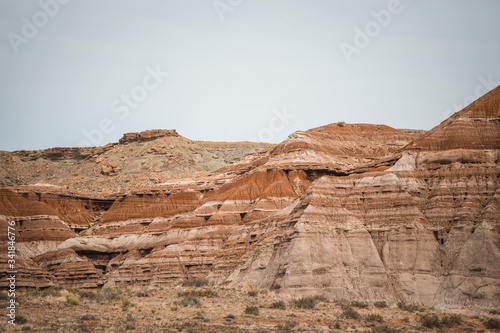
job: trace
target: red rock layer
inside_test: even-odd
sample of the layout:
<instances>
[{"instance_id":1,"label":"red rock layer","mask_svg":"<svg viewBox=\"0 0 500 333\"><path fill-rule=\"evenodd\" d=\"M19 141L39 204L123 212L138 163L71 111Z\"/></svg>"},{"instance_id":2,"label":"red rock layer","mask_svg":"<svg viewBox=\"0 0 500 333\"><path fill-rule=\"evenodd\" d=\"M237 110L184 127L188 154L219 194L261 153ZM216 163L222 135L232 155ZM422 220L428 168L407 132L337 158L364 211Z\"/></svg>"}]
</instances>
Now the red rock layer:
<instances>
[{"instance_id":1,"label":"red rock layer","mask_svg":"<svg viewBox=\"0 0 500 333\"><path fill-rule=\"evenodd\" d=\"M500 281L500 149L498 145L498 88L411 144L409 135L385 126L335 124L291 135L286 141L272 149L251 155L212 174L190 179L181 179L156 187L96 200L48 191L13 189L0 192L0 214L24 223L18 232L23 244L23 284L47 285L51 283L72 286L80 282L92 287L109 282L119 283L160 284L196 276L206 276L217 283L238 286L245 284L295 296L321 294L333 298L414 302L444 308L495 309L499 307ZM69 223L84 225L91 217L90 226L78 234L63 234L61 230L71 230ZM53 235L55 244L45 247L39 242ZM126 144L130 147L139 143L135 141Z\"/></svg>"}]
</instances>

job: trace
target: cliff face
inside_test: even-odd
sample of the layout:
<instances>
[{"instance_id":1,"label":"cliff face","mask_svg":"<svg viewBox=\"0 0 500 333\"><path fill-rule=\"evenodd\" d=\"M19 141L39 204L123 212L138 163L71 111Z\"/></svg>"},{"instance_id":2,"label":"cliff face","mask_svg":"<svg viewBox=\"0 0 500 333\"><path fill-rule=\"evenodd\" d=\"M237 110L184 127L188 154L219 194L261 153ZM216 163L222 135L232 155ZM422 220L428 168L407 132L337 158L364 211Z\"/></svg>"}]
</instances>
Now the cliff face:
<instances>
[{"instance_id":1,"label":"cliff face","mask_svg":"<svg viewBox=\"0 0 500 333\"><path fill-rule=\"evenodd\" d=\"M386 126L335 124L293 134L282 143L270 149L245 156L238 162L202 176L172 180L167 183L112 195L91 196L72 193L56 187L40 186L22 186L0 189L0 225L15 219L18 230L18 249L21 256L19 286L96 286L109 283L163 284L183 278L205 276L217 283L232 286L247 284L286 295L298 296L319 294L334 298L415 302L440 308L487 310L500 307L500 107L500 87L491 92L419 138ZM6 266L6 251L0 250L0 263Z\"/></svg>"}]
</instances>

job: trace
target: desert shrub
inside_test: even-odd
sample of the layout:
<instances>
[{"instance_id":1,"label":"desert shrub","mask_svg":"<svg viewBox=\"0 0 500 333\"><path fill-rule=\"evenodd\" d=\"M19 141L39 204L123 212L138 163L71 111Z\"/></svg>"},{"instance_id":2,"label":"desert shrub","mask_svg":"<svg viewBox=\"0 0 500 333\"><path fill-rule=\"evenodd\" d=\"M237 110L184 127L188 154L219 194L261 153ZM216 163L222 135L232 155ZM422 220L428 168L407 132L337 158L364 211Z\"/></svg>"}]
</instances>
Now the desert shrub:
<instances>
[{"instance_id":1,"label":"desert shrub","mask_svg":"<svg viewBox=\"0 0 500 333\"><path fill-rule=\"evenodd\" d=\"M282 301L275 301L277 302L273 302L270 306L270 308L275 309L285 310L286 308L286 306L284 302Z\"/></svg>"},{"instance_id":2,"label":"desert shrub","mask_svg":"<svg viewBox=\"0 0 500 333\"><path fill-rule=\"evenodd\" d=\"M247 314L257 316L259 315L259 308L255 306L247 306L245 310L245 314Z\"/></svg>"},{"instance_id":3,"label":"desert shrub","mask_svg":"<svg viewBox=\"0 0 500 333\"><path fill-rule=\"evenodd\" d=\"M180 308L178 306L172 305L170 308L171 311L176 311Z\"/></svg>"},{"instance_id":4,"label":"desert shrub","mask_svg":"<svg viewBox=\"0 0 500 333\"><path fill-rule=\"evenodd\" d=\"M90 330L87 324L85 323L81 323L78 325L78 329L79 328L81 332L90 332Z\"/></svg>"},{"instance_id":5,"label":"desert shrub","mask_svg":"<svg viewBox=\"0 0 500 333\"><path fill-rule=\"evenodd\" d=\"M377 301L373 303L374 306L378 308L387 308L388 306L386 302L387 301Z\"/></svg>"},{"instance_id":6,"label":"desert shrub","mask_svg":"<svg viewBox=\"0 0 500 333\"><path fill-rule=\"evenodd\" d=\"M53 297L57 297L61 296L61 293L60 293L62 289L61 287L49 287L49 288L42 290L40 293L42 297L52 296Z\"/></svg>"},{"instance_id":7,"label":"desert shrub","mask_svg":"<svg viewBox=\"0 0 500 333\"><path fill-rule=\"evenodd\" d=\"M410 322L409 321L409 317L405 317L401 319L403 320L402 321L406 323Z\"/></svg>"},{"instance_id":8,"label":"desert shrub","mask_svg":"<svg viewBox=\"0 0 500 333\"><path fill-rule=\"evenodd\" d=\"M314 298L314 299L320 302L328 303L329 301L330 300L326 297L322 295L316 295L312 297Z\"/></svg>"},{"instance_id":9,"label":"desert shrub","mask_svg":"<svg viewBox=\"0 0 500 333\"><path fill-rule=\"evenodd\" d=\"M378 314L370 314L365 317L365 319L366 321L371 322L376 322L383 323L384 320L382 316Z\"/></svg>"},{"instance_id":10,"label":"desert shrub","mask_svg":"<svg viewBox=\"0 0 500 333\"><path fill-rule=\"evenodd\" d=\"M31 331L32 329L32 327L27 325L26 325L22 327L22 331Z\"/></svg>"},{"instance_id":11,"label":"desert shrub","mask_svg":"<svg viewBox=\"0 0 500 333\"><path fill-rule=\"evenodd\" d=\"M79 319L84 320L97 320L97 319L94 315L90 314L86 314L84 315Z\"/></svg>"},{"instance_id":12,"label":"desert shrub","mask_svg":"<svg viewBox=\"0 0 500 333\"><path fill-rule=\"evenodd\" d=\"M393 333L400 332L399 330L393 329L386 326L377 326L379 327L374 327L371 329L372 333Z\"/></svg>"},{"instance_id":13,"label":"desert shrub","mask_svg":"<svg viewBox=\"0 0 500 333\"><path fill-rule=\"evenodd\" d=\"M135 319L131 313L128 313L126 317L126 321L128 322L132 322L136 320Z\"/></svg>"},{"instance_id":14,"label":"desert shrub","mask_svg":"<svg viewBox=\"0 0 500 333\"><path fill-rule=\"evenodd\" d=\"M283 327L284 330L291 330L299 325L299 323L295 321L287 321Z\"/></svg>"},{"instance_id":15,"label":"desert shrub","mask_svg":"<svg viewBox=\"0 0 500 333\"><path fill-rule=\"evenodd\" d=\"M459 315L453 314L445 316L441 319L441 323L445 326L448 327L452 327L456 325L458 326L461 325L462 321L462 319Z\"/></svg>"},{"instance_id":16,"label":"desert shrub","mask_svg":"<svg viewBox=\"0 0 500 333\"><path fill-rule=\"evenodd\" d=\"M346 318L358 319L360 316L360 314L355 310L351 308L347 308L342 312L341 317Z\"/></svg>"},{"instance_id":17,"label":"desert shrub","mask_svg":"<svg viewBox=\"0 0 500 333\"><path fill-rule=\"evenodd\" d=\"M258 290L250 290L249 292L248 290L248 295L254 297L256 297L258 294Z\"/></svg>"},{"instance_id":18,"label":"desert shrub","mask_svg":"<svg viewBox=\"0 0 500 333\"><path fill-rule=\"evenodd\" d=\"M7 292L1 291L0 294L0 300L9 300L10 298L9 299L8 294Z\"/></svg>"},{"instance_id":19,"label":"desert shrub","mask_svg":"<svg viewBox=\"0 0 500 333\"><path fill-rule=\"evenodd\" d=\"M299 299L292 299L291 304L292 307L295 308L310 309L314 309L314 308L317 303L317 299L316 301L315 297L303 297Z\"/></svg>"},{"instance_id":20,"label":"desert shrub","mask_svg":"<svg viewBox=\"0 0 500 333\"><path fill-rule=\"evenodd\" d=\"M70 305L74 306L79 305L79 300L77 298L73 297L68 297L67 299L67 303Z\"/></svg>"},{"instance_id":21,"label":"desert shrub","mask_svg":"<svg viewBox=\"0 0 500 333\"><path fill-rule=\"evenodd\" d=\"M433 314L425 314L420 316L420 321L422 325L423 326L429 328L439 327L441 326L441 322L437 316Z\"/></svg>"},{"instance_id":22,"label":"desert shrub","mask_svg":"<svg viewBox=\"0 0 500 333\"><path fill-rule=\"evenodd\" d=\"M405 311L412 312L419 310L419 309L418 305L414 304L406 304L402 302L399 302L397 305L400 309Z\"/></svg>"},{"instance_id":23,"label":"desert shrub","mask_svg":"<svg viewBox=\"0 0 500 333\"><path fill-rule=\"evenodd\" d=\"M337 320L333 325L329 325L329 329L335 329L340 330L341 328L341 323Z\"/></svg>"},{"instance_id":24,"label":"desert shrub","mask_svg":"<svg viewBox=\"0 0 500 333\"><path fill-rule=\"evenodd\" d=\"M360 301L354 300L355 301L351 301L350 305L353 307L362 308L368 308L368 303Z\"/></svg>"},{"instance_id":25,"label":"desert shrub","mask_svg":"<svg viewBox=\"0 0 500 333\"><path fill-rule=\"evenodd\" d=\"M25 316L21 315L15 315L15 321L13 321L17 324L24 324L28 322L28 320Z\"/></svg>"},{"instance_id":26,"label":"desert shrub","mask_svg":"<svg viewBox=\"0 0 500 333\"><path fill-rule=\"evenodd\" d=\"M182 286L187 287L200 287L209 285L209 281L207 279L203 278L194 278L186 280L182 283Z\"/></svg>"},{"instance_id":27,"label":"desert shrub","mask_svg":"<svg viewBox=\"0 0 500 333\"><path fill-rule=\"evenodd\" d=\"M84 290L80 290L78 293L80 297L80 298L84 299L95 300L97 299L97 294L95 292L91 291Z\"/></svg>"},{"instance_id":28,"label":"desert shrub","mask_svg":"<svg viewBox=\"0 0 500 333\"><path fill-rule=\"evenodd\" d=\"M223 318L227 319L226 320L226 321L230 321L236 318L234 315L230 314L229 314Z\"/></svg>"},{"instance_id":29,"label":"desert shrub","mask_svg":"<svg viewBox=\"0 0 500 333\"><path fill-rule=\"evenodd\" d=\"M137 304L133 303L127 299L123 299L125 300L122 300L122 303L123 307L134 306Z\"/></svg>"},{"instance_id":30,"label":"desert shrub","mask_svg":"<svg viewBox=\"0 0 500 333\"><path fill-rule=\"evenodd\" d=\"M489 318L483 323L486 328L489 329L500 329L500 320L496 318Z\"/></svg>"},{"instance_id":31,"label":"desert shrub","mask_svg":"<svg viewBox=\"0 0 500 333\"><path fill-rule=\"evenodd\" d=\"M200 306L201 304L200 300L196 297L192 296L187 296L185 297L184 297L179 301L174 302L174 304L180 306L184 307L195 306Z\"/></svg>"},{"instance_id":32,"label":"desert shrub","mask_svg":"<svg viewBox=\"0 0 500 333\"><path fill-rule=\"evenodd\" d=\"M107 303L111 303L121 298L123 291L120 289L109 288L106 288L99 290L96 295L96 300L97 302L102 304Z\"/></svg>"},{"instance_id":33,"label":"desert shrub","mask_svg":"<svg viewBox=\"0 0 500 333\"><path fill-rule=\"evenodd\" d=\"M219 296L217 292L213 290L209 289L206 289L202 290L197 290L181 291L176 294L180 297L185 297L189 296L196 297L209 297L207 298L213 297L217 297Z\"/></svg>"}]
</instances>

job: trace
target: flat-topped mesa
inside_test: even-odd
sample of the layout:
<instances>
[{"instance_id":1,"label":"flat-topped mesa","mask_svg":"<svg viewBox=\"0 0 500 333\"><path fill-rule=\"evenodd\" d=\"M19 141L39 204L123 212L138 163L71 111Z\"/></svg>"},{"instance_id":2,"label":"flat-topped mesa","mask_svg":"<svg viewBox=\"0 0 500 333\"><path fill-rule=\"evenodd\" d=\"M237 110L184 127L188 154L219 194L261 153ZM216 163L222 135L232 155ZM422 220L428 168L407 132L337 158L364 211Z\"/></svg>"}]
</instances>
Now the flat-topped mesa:
<instances>
[{"instance_id":1,"label":"flat-topped mesa","mask_svg":"<svg viewBox=\"0 0 500 333\"><path fill-rule=\"evenodd\" d=\"M159 129L153 130L148 130L141 132L137 132L125 133L119 141L120 144L123 144L131 142L140 141L147 141L152 140L156 138L169 136L174 137L180 137L180 136L175 129L171 130Z\"/></svg>"}]
</instances>

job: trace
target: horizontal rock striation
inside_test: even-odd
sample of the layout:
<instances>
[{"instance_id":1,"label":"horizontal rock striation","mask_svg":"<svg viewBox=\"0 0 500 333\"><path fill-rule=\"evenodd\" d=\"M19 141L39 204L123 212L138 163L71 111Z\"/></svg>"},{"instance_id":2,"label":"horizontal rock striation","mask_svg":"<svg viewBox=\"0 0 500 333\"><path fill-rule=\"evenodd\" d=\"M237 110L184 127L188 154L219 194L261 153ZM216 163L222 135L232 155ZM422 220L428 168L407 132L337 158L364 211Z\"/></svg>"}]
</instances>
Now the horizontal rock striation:
<instances>
[{"instance_id":1,"label":"horizontal rock striation","mask_svg":"<svg viewBox=\"0 0 500 333\"><path fill-rule=\"evenodd\" d=\"M295 297L318 294L333 298L415 303L446 309L492 310L500 308L500 107L500 87L491 92L420 137L385 126L337 123L294 134L275 147L248 155L215 171L116 194L87 196L48 186L19 186L0 189L0 223L15 220L18 231L20 284L27 287L44 287L52 285L93 287L109 283L124 284L159 285L193 277L207 277L216 283L233 287L248 285ZM146 150L151 154L167 154L170 148L156 137L142 141L135 137L117 146ZM98 163L106 161L111 169L108 178L131 168L120 158L116 164L103 153ZM204 150L222 157L218 143L205 143ZM193 145L180 136L168 136L169 144ZM1 254L0 265L6 266L6 259Z\"/></svg>"}]
</instances>

